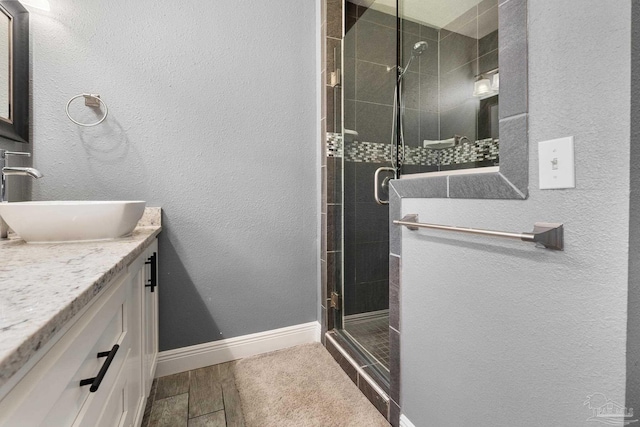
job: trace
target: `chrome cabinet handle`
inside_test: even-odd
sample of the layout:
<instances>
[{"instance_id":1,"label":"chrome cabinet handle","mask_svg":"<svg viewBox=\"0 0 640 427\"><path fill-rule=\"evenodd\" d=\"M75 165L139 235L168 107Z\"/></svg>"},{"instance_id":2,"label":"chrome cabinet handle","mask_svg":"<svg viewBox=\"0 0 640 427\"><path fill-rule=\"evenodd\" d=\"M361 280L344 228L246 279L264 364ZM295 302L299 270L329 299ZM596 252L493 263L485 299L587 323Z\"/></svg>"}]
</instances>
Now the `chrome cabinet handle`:
<instances>
[{"instance_id":1,"label":"chrome cabinet handle","mask_svg":"<svg viewBox=\"0 0 640 427\"><path fill-rule=\"evenodd\" d=\"M381 200L379 196L378 185L378 181L380 173L384 171L395 172L395 169L390 167L380 167L375 171L374 178L374 198L376 202L380 205L388 205L390 201L386 200Z\"/></svg>"}]
</instances>

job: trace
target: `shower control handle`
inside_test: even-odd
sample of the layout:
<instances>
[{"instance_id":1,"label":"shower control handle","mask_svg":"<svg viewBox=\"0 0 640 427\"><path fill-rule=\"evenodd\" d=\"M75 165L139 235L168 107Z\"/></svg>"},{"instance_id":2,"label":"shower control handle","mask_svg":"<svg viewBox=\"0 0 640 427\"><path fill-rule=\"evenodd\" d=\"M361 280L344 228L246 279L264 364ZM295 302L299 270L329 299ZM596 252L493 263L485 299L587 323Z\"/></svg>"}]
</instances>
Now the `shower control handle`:
<instances>
[{"instance_id":1,"label":"shower control handle","mask_svg":"<svg viewBox=\"0 0 640 427\"><path fill-rule=\"evenodd\" d=\"M390 167L380 167L375 171L374 178L374 198L376 202L380 205L387 205L389 204L389 200L381 200L379 194L378 186L379 178L380 173L384 171L390 172L394 172L395 174L395 169Z\"/></svg>"}]
</instances>

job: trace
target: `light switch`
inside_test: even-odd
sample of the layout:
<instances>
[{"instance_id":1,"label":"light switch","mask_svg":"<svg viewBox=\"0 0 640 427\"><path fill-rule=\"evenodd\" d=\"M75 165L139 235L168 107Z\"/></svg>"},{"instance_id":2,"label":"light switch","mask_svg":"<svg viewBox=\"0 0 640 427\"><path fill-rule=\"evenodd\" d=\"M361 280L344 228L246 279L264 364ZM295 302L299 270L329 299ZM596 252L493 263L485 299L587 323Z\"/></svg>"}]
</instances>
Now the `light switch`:
<instances>
[{"instance_id":1,"label":"light switch","mask_svg":"<svg viewBox=\"0 0 640 427\"><path fill-rule=\"evenodd\" d=\"M575 188L574 140L573 136L551 140L539 142L539 189L552 189Z\"/></svg>"}]
</instances>

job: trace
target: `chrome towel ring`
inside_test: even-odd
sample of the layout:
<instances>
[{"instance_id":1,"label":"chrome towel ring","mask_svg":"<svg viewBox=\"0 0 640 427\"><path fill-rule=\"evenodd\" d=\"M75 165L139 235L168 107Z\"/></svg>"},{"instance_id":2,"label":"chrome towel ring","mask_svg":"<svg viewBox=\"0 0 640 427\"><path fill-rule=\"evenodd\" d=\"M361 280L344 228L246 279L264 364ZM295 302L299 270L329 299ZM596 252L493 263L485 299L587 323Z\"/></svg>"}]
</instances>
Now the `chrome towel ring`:
<instances>
[{"instance_id":1,"label":"chrome towel ring","mask_svg":"<svg viewBox=\"0 0 640 427\"><path fill-rule=\"evenodd\" d=\"M74 123L80 126L86 127L90 127L95 126L103 122L106 118L108 114L108 107L106 103L100 98L100 95L96 94L83 93L72 97L67 103L65 108L68 118ZM100 105L104 106L104 114L102 118L96 122L92 123L83 123L79 122L72 118L69 111L69 107L72 102L79 97L85 97L85 106L96 107L100 107Z\"/></svg>"}]
</instances>

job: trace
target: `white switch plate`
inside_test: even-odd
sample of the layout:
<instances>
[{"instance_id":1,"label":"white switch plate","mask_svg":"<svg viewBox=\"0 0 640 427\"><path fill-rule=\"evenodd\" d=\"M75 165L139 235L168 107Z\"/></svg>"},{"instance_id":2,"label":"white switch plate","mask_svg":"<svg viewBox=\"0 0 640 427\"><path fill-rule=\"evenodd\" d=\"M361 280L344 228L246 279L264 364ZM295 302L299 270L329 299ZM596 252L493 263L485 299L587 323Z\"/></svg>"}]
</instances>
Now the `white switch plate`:
<instances>
[{"instance_id":1,"label":"white switch plate","mask_svg":"<svg viewBox=\"0 0 640 427\"><path fill-rule=\"evenodd\" d=\"M539 189L554 189L575 188L574 140L573 136L551 140L539 142L538 152L539 156Z\"/></svg>"}]
</instances>

